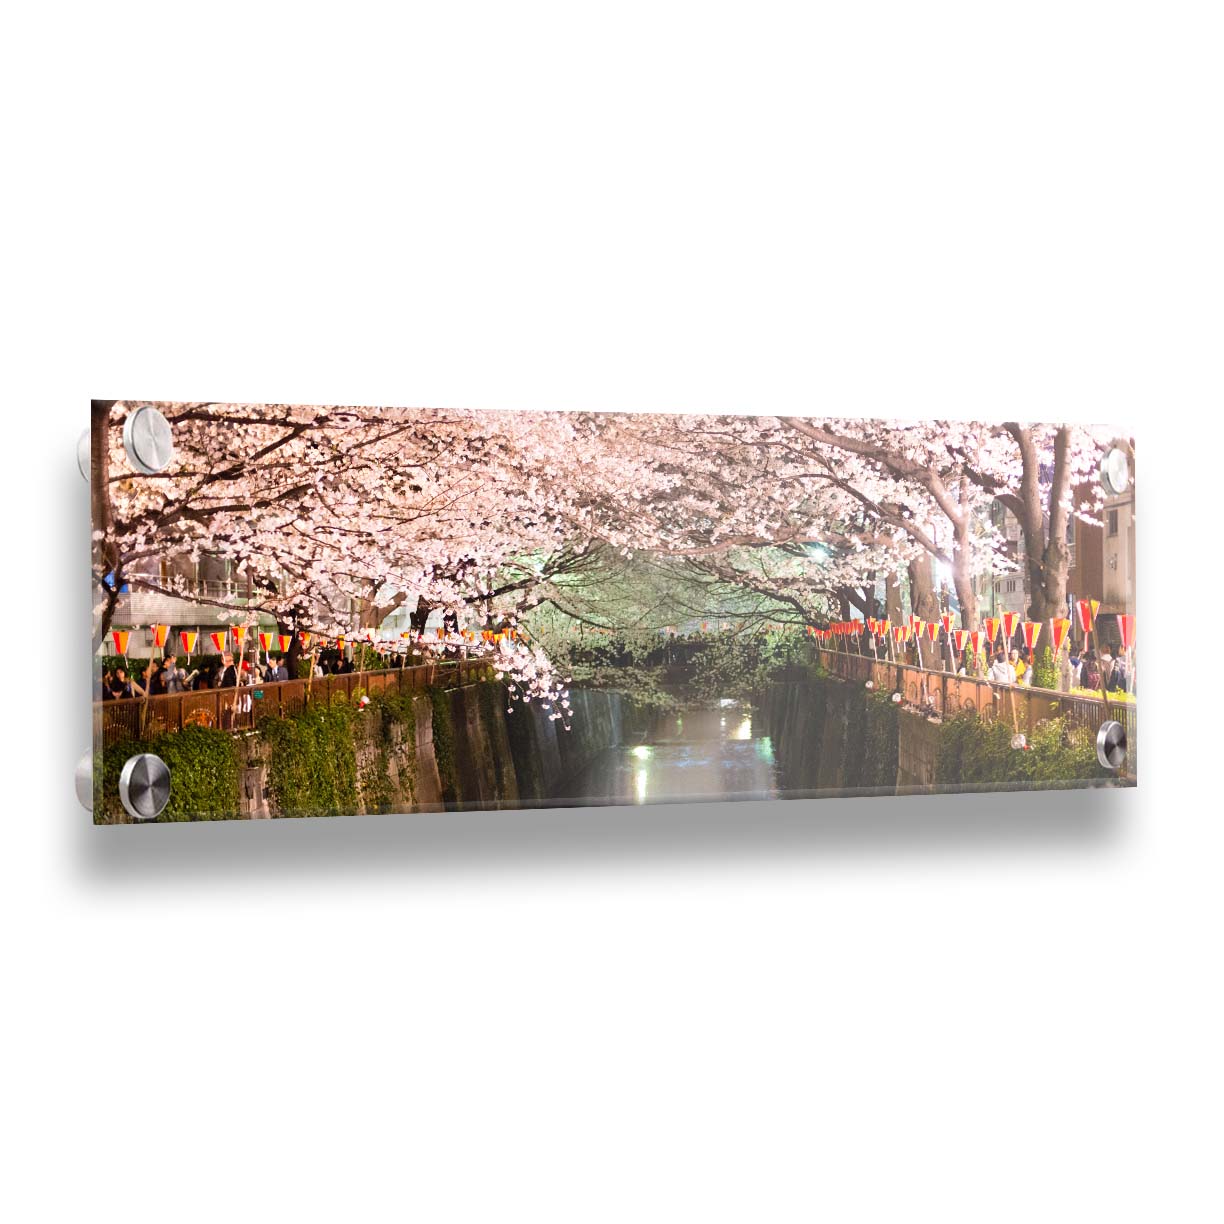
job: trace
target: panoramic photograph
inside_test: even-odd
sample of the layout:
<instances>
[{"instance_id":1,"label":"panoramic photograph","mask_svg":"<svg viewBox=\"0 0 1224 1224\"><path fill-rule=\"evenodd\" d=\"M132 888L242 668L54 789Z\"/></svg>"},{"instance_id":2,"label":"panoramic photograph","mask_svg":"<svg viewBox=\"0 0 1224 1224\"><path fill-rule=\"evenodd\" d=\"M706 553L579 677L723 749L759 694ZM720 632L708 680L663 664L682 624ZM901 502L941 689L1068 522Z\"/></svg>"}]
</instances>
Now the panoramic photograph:
<instances>
[{"instance_id":1,"label":"panoramic photograph","mask_svg":"<svg viewBox=\"0 0 1224 1224\"><path fill-rule=\"evenodd\" d=\"M1134 437L1120 426L1028 422L567 412L94 400L86 454L92 511L93 689L92 810L96 823L309 817L372 813L1121 786L1137 781Z\"/></svg>"}]
</instances>

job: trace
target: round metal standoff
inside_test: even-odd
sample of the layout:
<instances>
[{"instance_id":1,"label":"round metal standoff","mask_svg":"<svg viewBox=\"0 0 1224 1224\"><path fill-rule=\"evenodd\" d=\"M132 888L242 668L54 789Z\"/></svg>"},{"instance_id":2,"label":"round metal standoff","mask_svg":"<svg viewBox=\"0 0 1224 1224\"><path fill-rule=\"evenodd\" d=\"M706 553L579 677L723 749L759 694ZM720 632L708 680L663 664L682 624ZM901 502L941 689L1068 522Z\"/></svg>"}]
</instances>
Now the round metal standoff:
<instances>
[{"instance_id":1,"label":"round metal standoff","mask_svg":"<svg viewBox=\"0 0 1224 1224\"><path fill-rule=\"evenodd\" d=\"M137 821L153 820L166 808L170 794L170 772L163 760L154 754L139 754L128 759L121 772L119 780L119 795L124 808Z\"/></svg>"},{"instance_id":2,"label":"round metal standoff","mask_svg":"<svg viewBox=\"0 0 1224 1224\"><path fill-rule=\"evenodd\" d=\"M1113 770L1119 769L1126 759L1127 744L1125 728L1118 721L1106 721L1100 726L1096 741L1096 750L1098 759L1102 767Z\"/></svg>"},{"instance_id":3,"label":"round metal standoff","mask_svg":"<svg viewBox=\"0 0 1224 1224\"><path fill-rule=\"evenodd\" d=\"M171 461L173 450L172 432L170 424L161 412L150 406L146 405L137 408L128 415L124 424L123 437L126 453L133 468L144 474L151 475L165 469Z\"/></svg>"},{"instance_id":4,"label":"round metal standoff","mask_svg":"<svg viewBox=\"0 0 1224 1224\"><path fill-rule=\"evenodd\" d=\"M79 759L74 772L75 789L78 800L87 811L93 811L93 751L87 751Z\"/></svg>"},{"instance_id":5,"label":"round metal standoff","mask_svg":"<svg viewBox=\"0 0 1224 1224\"><path fill-rule=\"evenodd\" d=\"M80 434L77 445L77 461L79 470L86 483L90 482L91 459L91 431L87 429Z\"/></svg>"},{"instance_id":6,"label":"round metal standoff","mask_svg":"<svg viewBox=\"0 0 1224 1224\"><path fill-rule=\"evenodd\" d=\"M1116 495L1124 494L1129 486L1129 464L1125 451L1115 446L1107 452L1102 459L1100 469L1100 479L1107 492Z\"/></svg>"}]
</instances>

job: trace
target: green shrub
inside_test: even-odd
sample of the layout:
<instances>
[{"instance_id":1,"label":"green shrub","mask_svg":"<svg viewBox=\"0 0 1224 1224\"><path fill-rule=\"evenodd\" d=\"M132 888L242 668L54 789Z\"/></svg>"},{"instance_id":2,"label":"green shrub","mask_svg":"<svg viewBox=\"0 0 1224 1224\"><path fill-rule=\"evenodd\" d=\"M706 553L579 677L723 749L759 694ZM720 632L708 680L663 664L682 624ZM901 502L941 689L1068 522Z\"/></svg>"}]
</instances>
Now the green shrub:
<instances>
[{"instance_id":1,"label":"green shrub","mask_svg":"<svg viewBox=\"0 0 1224 1224\"><path fill-rule=\"evenodd\" d=\"M936 770L936 786L951 788L967 787L1008 789L1026 785L1050 785L1104 781L1113 776L1097 762L1093 734L1060 718L1044 721L1027 737L1028 747L1021 749L1011 747L1015 732L1007 721L984 721L973 714L958 716L942 724Z\"/></svg>"},{"instance_id":2,"label":"green shrub","mask_svg":"<svg viewBox=\"0 0 1224 1224\"><path fill-rule=\"evenodd\" d=\"M94 753L94 818L96 823L129 823L130 819L119 800L118 782L123 766L132 755L148 752L160 756L170 770L171 790L169 802L157 822L233 819L240 818L237 745L233 736L226 732L206 727L187 727L180 731L165 733L149 741L129 741L114 744L103 752Z\"/></svg>"},{"instance_id":3,"label":"green shrub","mask_svg":"<svg viewBox=\"0 0 1224 1224\"><path fill-rule=\"evenodd\" d=\"M1041 650L1036 659L1033 668L1032 687L1051 690L1057 690L1059 686L1058 677L1058 671L1051 649L1048 645Z\"/></svg>"}]
</instances>

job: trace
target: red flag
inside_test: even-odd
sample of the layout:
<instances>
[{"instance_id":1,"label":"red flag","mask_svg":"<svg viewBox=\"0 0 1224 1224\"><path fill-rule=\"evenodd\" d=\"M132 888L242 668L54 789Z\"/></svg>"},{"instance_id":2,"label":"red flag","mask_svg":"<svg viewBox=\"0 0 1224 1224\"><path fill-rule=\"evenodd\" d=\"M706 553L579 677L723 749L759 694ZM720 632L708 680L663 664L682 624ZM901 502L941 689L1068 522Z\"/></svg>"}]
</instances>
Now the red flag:
<instances>
[{"instance_id":1,"label":"red flag","mask_svg":"<svg viewBox=\"0 0 1224 1224\"><path fill-rule=\"evenodd\" d=\"M278 634L278 640L279 650L282 652L287 652L290 644L292 635L288 634Z\"/></svg>"},{"instance_id":2,"label":"red flag","mask_svg":"<svg viewBox=\"0 0 1224 1224\"><path fill-rule=\"evenodd\" d=\"M224 652L226 647L226 630L211 632L209 635L215 650L219 653Z\"/></svg>"},{"instance_id":3,"label":"red flag","mask_svg":"<svg viewBox=\"0 0 1224 1224\"><path fill-rule=\"evenodd\" d=\"M189 656L193 651L198 634L194 631L185 631L180 631L180 639L183 650Z\"/></svg>"},{"instance_id":4,"label":"red flag","mask_svg":"<svg viewBox=\"0 0 1224 1224\"><path fill-rule=\"evenodd\" d=\"M244 642L246 631L246 626L235 625L230 628L230 633L236 646L240 649Z\"/></svg>"},{"instance_id":5,"label":"red flag","mask_svg":"<svg viewBox=\"0 0 1224 1224\"><path fill-rule=\"evenodd\" d=\"M1034 649L1042 627L1041 622L1031 621L1025 621L1022 626L1024 638L1025 646L1030 650Z\"/></svg>"},{"instance_id":6,"label":"red flag","mask_svg":"<svg viewBox=\"0 0 1224 1224\"><path fill-rule=\"evenodd\" d=\"M967 636L969 631L959 628L952 631L956 651L958 654L963 652Z\"/></svg>"},{"instance_id":7,"label":"red flag","mask_svg":"<svg viewBox=\"0 0 1224 1224\"><path fill-rule=\"evenodd\" d=\"M975 655L979 652L980 648L982 635L980 631L975 630L970 633L970 639L972 650Z\"/></svg>"},{"instance_id":8,"label":"red flag","mask_svg":"<svg viewBox=\"0 0 1224 1224\"><path fill-rule=\"evenodd\" d=\"M260 632L258 636L261 648L266 652L270 651L273 637L274 635L269 632Z\"/></svg>"},{"instance_id":9,"label":"red flag","mask_svg":"<svg viewBox=\"0 0 1224 1224\"><path fill-rule=\"evenodd\" d=\"M302 648L304 651L308 651L309 649L312 636L311 633L304 631L300 631L299 636ZM406 633L401 636L408 636Z\"/></svg>"},{"instance_id":10,"label":"red flag","mask_svg":"<svg viewBox=\"0 0 1224 1224\"><path fill-rule=\"evenodd\" d=\"M1014 639L1015 629L1019 618L1019 614L1015 612L1006 612L1003 616L1003 629L1006 640L1010 644Z\"/></svg>"},{"instance_id":11,"label":"red flag","mask_svg":"<svg viewBox=\"0 0 1224 1224\"><path fill-rule=\"evenodd\" d=\"M158 648L164 648L167 640L170 626L166 625L154 625L150 627L153 640L153 645Z\"/></svg>"},{"instance_id":12,"label":"red flag","mask_svg":"<svg viewBox=\"0 0 1224 1224\"><path fill-rule=\"evenodd\" d=\"M1071 621L1066 618L1055 618L1051 620L1052 635L1056 655L1066 639L1071 626Z\"/></svg>"},{"instance_id":13,"label":"red flag","mask_svg":"<svg viewBox=\"0 0 1224 1224\"><path fill-rule=\"evenodd\" d=\"M1129 650L1135 645L1135 617L1132 613L1118 616L1118 625L1122 648Z\"/></svg>"},{"instance_id":14,"label":"red flag","mask_svg":"<svg viewBox=\"0 0 1224 1224\"><path fill-rule=\"evenodd\" d=\"M926 622L926 633L929 639L933 644L936 640L939 632L939 625L936 621Z\"/></svg>"},{"instance_id":15,"label":"red flag","mask_svg":"<svg viewBox=\"0 0 1224 1224\"><path fill-rule=\"evenodd\" d=\"M1001 623L998 618L990 617L986 617L984 622L987 644L993 644L997 637L999 628Z\"/></svg>"},{"instance_id":16,"label":"red flag","mask_svg":"<svg viewBox=\"0 0 1224 1224\"><path fill-rule=\"evenodd\" d=\"M111 632L117 654L125 656L128 652L128 646L130 635L130 631L124 630L116 630Z\"/></svg>"},{"instance_id":17,"label":"red flag","mask_svg":"<svg viewBox=\"0 0 1224 1224\"><path fill-rule=\"evenodd\" d=\"M941 617L941 621L943 629L946 634L950 634L952 631L952 614L943 614Z\"/></svg>"},{"instance_id":18,"label":"red flag","mask_svg":"<svg viewBox=\"0 0 1224 1224\"><path fill-rule=\"evenodd\" d=\"M920 638L924 632L927 624L921 618L915 617L912 620L914 636Z\"/></svg>"}]
</instances>

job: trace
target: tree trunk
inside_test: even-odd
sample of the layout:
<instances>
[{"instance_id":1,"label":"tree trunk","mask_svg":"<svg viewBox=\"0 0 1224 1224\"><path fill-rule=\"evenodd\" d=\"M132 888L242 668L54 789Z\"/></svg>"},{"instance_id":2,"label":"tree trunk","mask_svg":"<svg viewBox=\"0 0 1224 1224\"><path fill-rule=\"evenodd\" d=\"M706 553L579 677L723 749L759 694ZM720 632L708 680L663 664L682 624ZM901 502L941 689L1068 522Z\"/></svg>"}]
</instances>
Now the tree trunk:
<instances>
[{"instance_id":1,"label":"tree trunk","mask_svg":"<svg viewBox=\"0 0 1224 1224\"><path fill-rule=\"evenodd\" d=\"M908 564L911 611L925 621L937 621L939 616L939 605L934 586L932 558L929 553L924 553Z\"/></svg>"},{"instance_id":2,"label":"tree trunk","mask_svg":"<svg viewBox=\"0 0 1224 1224\"><path fill-rule=\"evenodd\" d=\"M896 573L890 571L885 576L885 613L889 622L894 625L901 624L904 619L900 584Z\"/></svg>"},{"instance_id":3,"label":"tree trunk","mask_svg":"<svg viewBox=\"0 0 1224 1224\"><path fill-rule=\"evenodd\" d=\"M961 627L968 630L976 629L978 625L978 608L977 597L971 565L969 516L967 513L961 520L954 522L953 581L961 612Z\"/></svg>"},{"instance_id":4,"label":"tree trunk","mask_svg":"<svg viewBox=\"0 0 1224 1224\"><path fill-rule=\"evenodd\" d=\"M90 472L91 534L100 532L102 538L93 545L93 562L96 578L104 593L102 612L95 626L93 648L95 655L110 630L118 602L122 576L120 562L114 539L113 515L109 489L109 435L110 413L116 401L92 400L91 405ZM108 589L102 581L107 572L112 575L112 584Z\"/></svg>"}]
</instances>

